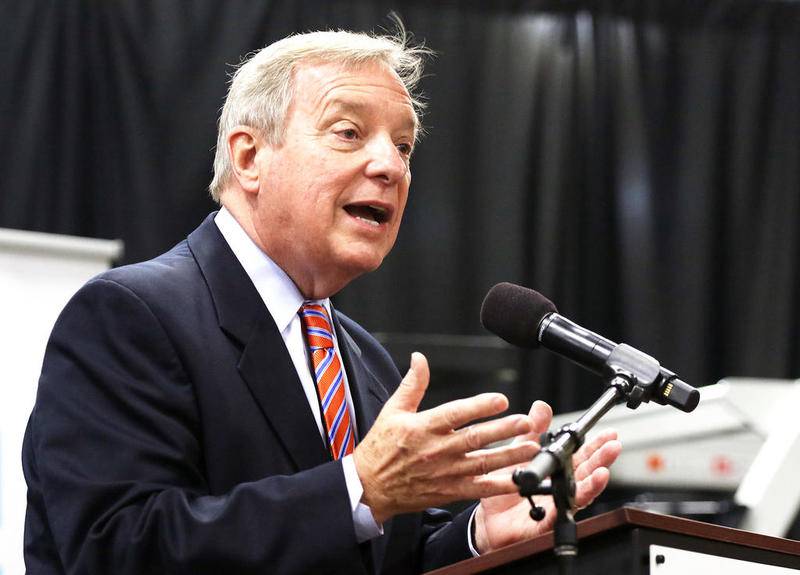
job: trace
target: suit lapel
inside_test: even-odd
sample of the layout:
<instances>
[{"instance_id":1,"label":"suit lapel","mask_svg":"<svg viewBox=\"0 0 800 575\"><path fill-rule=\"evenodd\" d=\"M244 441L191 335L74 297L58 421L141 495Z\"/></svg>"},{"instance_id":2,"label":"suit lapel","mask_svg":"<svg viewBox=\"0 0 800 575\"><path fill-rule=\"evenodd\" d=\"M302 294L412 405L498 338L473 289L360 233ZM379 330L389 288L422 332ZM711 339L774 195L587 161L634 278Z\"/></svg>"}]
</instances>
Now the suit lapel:
<instances>
[{"instance_id":1,"label":"suit lapel","mask_svg":"<svg viewBox=\"0 0 800 575\"><path fill-rule=\"evenodd\" d=\"M285 345L271 317L267 312L268 320L260 323L245 347L238 368L256 400L283 443L289 456L293 459L300 470L311 468L330 460L302 387Z\"/></svg>"},{"instance_id":2,"label":"suit lapel","mask_svg":"<svg viewBox=\"0 0 800 575\"><path fill-rule=\"evenodd\" d=\"M238 370L264 415L298 470L307 469L328 461L329 456L320 437L316 423L289 355L278 329L251 281L222 236L213 220L215 214L211 214L188 238L189 246L204 276L216 308L220 327L242 350Z\"/></svg>"},{"instance_id":3,"label":"suit lapel","mask_svg":"<svg viewBox=\"0 0 800 575\"><path fill-rule=\"evenodd\" d=\"M363 360L361 350L347 331L345 330L334 310L333 319L343 363L344 363L356 415L359 436L360 440L372 426L380 410L388 397L388 393L373 374L369 370Z\"/></svg>"}]
</instances>

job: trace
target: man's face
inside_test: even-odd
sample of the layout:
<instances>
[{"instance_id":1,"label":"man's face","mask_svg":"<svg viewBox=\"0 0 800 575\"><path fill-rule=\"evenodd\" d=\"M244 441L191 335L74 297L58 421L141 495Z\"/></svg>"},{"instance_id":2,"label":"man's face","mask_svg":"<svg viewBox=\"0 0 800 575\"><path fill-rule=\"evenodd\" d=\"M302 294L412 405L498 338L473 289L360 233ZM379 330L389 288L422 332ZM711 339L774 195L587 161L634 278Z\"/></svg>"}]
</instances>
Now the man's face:
<instances>
[{"instance_id":1,"label":"man's face","mask_svg":"<svg viewBox=\"0 0 800 575\"><path fill-rule=\"evenodd\" d=\"M297 69L294 78L294 97L288 111L283 142L278 146L265 145L256 156L259 173L259 189L254 225L262 247L292 278L306 297L327 297L359 275L377 268L395 243L411 180L409 162L416 132L416 117L409 94L395 73L383 63L372 63L356 69L345 69L334 64L304 65Z\"/></svg>"}]
</instances>

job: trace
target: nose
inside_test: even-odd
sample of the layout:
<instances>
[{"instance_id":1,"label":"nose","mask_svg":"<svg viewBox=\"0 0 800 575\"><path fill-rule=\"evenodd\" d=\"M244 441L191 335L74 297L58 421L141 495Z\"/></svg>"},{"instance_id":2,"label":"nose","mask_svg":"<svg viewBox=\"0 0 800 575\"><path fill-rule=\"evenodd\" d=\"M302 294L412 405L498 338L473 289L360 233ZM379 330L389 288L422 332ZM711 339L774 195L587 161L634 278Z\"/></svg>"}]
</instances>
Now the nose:
<instances>
[{"instance_id":1,"label":"nose","mask_svg":"<svg viewBox=\"0 0 800 575\"><path fill-rule=\"evenodd\" d=\"M371 178L376 178L383 181L385 184L392 185L400 181L405 177L409 170L407 157L402 154L390 137L387 136L375 137L368 145L367 150L369 158L366 168L366 175Z\"/></svg>"}]
</instances>

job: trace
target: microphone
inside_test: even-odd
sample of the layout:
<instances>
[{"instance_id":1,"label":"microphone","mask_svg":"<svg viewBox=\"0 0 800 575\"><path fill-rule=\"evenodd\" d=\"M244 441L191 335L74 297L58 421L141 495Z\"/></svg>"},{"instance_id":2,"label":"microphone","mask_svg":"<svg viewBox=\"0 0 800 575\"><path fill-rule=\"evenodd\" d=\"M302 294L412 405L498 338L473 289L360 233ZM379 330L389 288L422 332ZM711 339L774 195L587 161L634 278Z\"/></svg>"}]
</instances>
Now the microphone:
<instances>
[{"instance_id":1,"label":"microphone","mask_svg":"<svg viewBox=\"0 0 800 575\"><path fill-rule=\"evenodd\" d=\"M487 329L513 345L534 349L541 346L596 374L606 377L614 366L624 365L624 371L635 377L638 383L651 391L651 397L644 397L642 387L629 405L635 407L642 401L652 400L663 405L669 404L685 412L691 412L698 404L700 397L699 391L678 378L676 374L660 366L657 360L625 344L617 344L576 324L558 313L553 303L535 290L506 282L495 285L487 294L481 308L481 323Z\"/></svg>"}]
</instances>

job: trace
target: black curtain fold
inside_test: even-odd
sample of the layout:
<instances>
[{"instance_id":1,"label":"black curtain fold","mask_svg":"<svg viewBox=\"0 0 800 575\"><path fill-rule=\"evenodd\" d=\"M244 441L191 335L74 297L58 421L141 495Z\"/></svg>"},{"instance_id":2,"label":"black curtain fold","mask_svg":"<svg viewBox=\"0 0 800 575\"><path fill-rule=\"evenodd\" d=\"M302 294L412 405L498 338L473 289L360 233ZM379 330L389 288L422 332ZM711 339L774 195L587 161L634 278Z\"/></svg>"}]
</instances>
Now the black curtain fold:
<instances>
[{"instance_id":1,"label":"black curtain fold","mask_svg":"<svg viewBox=\"0 0 800 575\"><path fill-rule=\"evenodd\" d=\"M78 0L71 2L33 0L2 6L0 34L0 226L126 240L125 263L154 256L182 238L214 207L205 190L211 174L217 114L226 90L227 75L243 55L292 32L328 28L371 30L392 27L385 15L396 9L414 35L438 52L421 84L429 103L424 121L429 131L414 157L411 199L397 246L379 271L356 281L337 297L338 306L371 329L389 333L474 335L484 333L477 320L481 299L494 282L511 281L531 286L550 297L565 315L594 330L647 351L695 385L707 384L729 375L789 378L800 375L798 248L800 166L800 6L796 2L751 0L512 2L230 1L159 2ZM591 379L558 359L524 354L518 379L522 398L545 397L561 410L582 407L598 395Z\"/></svg>"}]
</instances>

